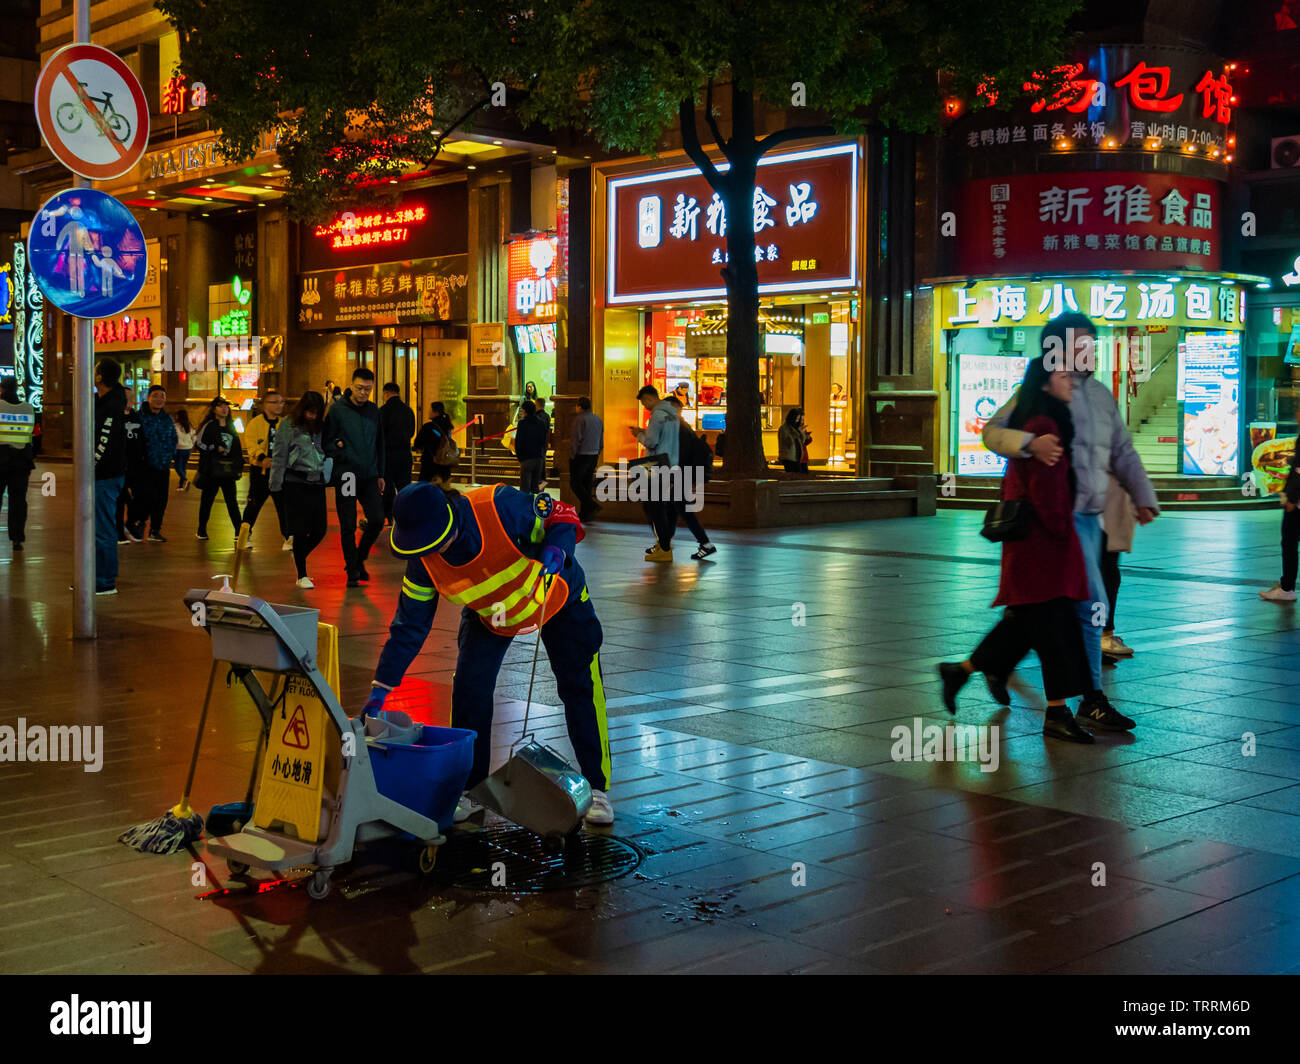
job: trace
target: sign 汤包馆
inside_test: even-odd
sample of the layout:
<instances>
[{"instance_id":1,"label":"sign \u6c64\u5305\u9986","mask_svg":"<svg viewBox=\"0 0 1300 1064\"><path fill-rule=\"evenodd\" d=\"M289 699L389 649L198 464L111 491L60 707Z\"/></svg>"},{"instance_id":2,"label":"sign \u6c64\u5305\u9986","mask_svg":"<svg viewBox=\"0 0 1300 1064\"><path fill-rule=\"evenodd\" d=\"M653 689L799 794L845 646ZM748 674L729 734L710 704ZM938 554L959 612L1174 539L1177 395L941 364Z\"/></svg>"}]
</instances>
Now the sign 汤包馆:
<instances>
[{"instance_id":1,"label":"sign \u6c64\u5305\u9986","mask_svg":"<svg viewBox=\"0 0 1300 1064\"><path fill-rule=\"evenodd\" d=\"M1033 281L1017 278L982 281L966 287L952 283L938 286L938 320L941 328L996 328L1012 326L1041 326L1063 312L1077 312L1086 315L1098 326L1143 327L1155 332L1158 326L1242 330L1245 323L1246 292L1239 285L1198 280L1172 281L1163 277L1127 277L1115 280L1096 278L1062 281Z\"/></svg>"},{"instance_id":2,"label":"sign \u6c64\u5305\u9986","mask_svg":"<svg viewBox=\"0 0 1300 1064\"><path fill-rule=\"evenodd\" d=\"M611 305L717 297L726 293L720 272L728 261L727 228L731 223L722 201L697 168L609 179L606 299ZM841 145L767 156L759 160L752 208L740 222L753 232L753 251L761 293L820 291L856 285L858 145ZM724 173L729 164L717 164Z\"/></svg>"},{"instance_id":3,"label":"sign \u6c64\u5305\u9986","mask_svg":"<svg viewBox=\"0 0 1300 1064\"><path fill-rule=\"evenodd\" d=\"M145 95L134 73L113 51L87 42L66 45L54 53L38 75L35 96L35 111L40 132L54 156L73 173L98 181L119 177L136 165L146 149L149 133L149 110Z\"/></svg>"},{"instance_id":4,"label":"sign \u6c64\u5305\u9986","mask_svg":"<svg viewBox=\"0 0 1300 1064\"><path fill-rule=\"evenodd\" d=\"M147 254L143 232L131 213L115 198L92 188L68 189L50 198L36 214L28 239L29 265L47 299L64 312L80 318L113 317L128 308L140 294L147 275Z\"/></svg>"}]
</instances>

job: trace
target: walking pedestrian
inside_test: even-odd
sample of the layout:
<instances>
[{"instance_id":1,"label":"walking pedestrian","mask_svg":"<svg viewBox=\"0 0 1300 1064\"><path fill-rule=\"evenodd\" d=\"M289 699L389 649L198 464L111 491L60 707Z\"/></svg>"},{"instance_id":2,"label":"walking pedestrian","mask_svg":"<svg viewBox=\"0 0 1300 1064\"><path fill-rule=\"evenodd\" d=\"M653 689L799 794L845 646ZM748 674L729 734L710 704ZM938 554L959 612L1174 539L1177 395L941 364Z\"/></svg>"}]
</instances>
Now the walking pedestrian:
<instances>
[{"instance_id":1,"label":"walking pedestrian","mask_svg":"<svg viewBox=\"0 0 1300 1064\"><path fill-rule=\"evenodd\" d=\"M1136 507L1117 479L1111 475L1103 515L1101 574L1108 605L1106 620L1102 633L1101 647L1104 660L1113 664L1116 659L1132 657L1135 652L1115 632L1115 622L1121 577L1119 562L1120 553L1131 552L1137 520Z\"/></svg>"},{"instance_id":2,"label":"walking pedestrian","mask_svg":"<svg viewBox=\"0 0 1300 1064\"><path fill-rule=\"evenodd\" d=\"M413 445L421 454L419 478L420 482L435 482L449 487L454 456L458 453L455 448L452 423L441 401L433 401L430 406L430 419L421 426Z\"/></svg>"},{"instance_id":3,"label":"walking pedestrian","mask_svg":"<svg viewBox=\"0 0 1300 1064\"><path fill-rule=\"evenodd\" d=\"M1095 345L1097 331L1089 318L1079 312L1068 312L1050 320L1041 333L1040 350L1052 355L1072 375L1074 386L1070 407L1074 430L1070 459L1077 483L1074 505L1074 521L1087 568L1090 597L1078 606L1094 686L1079 709L1092 725L1119 730L1132 729L1135 722L1115 709L1101 689L1102 677L1101 633L1105 625L1106 598L1101 572L1101 519L1111 472L1138 506L1138 523L1146 525L1160 513L1158 501L1109 387L1092 376L1096 366ZM1064 455L1061 441L1050 434L1037 435L1008 425L1016 400L1010 400L986 423L982 436L985 448L1009 458L1032 458L1050 467ZM1020 653L1000 675L1005 677L1024 654Z\"/></svg>"},{"instance_id":4,"label":"walking pedestrian","mask_svg":"<svg viewBox=\"0 0 1300 1064\"><path fill-rule=\"evenodd\" d=\"M126 468L125 437L126 392L120 384L121 366L113 360L105 358L98 363L95 370L95 517L96 551L95 590L97 595L117 594L118 546L115 525L115 510L123 488Z\"/></svg>"},{"instance_id":5,"label":"walking pedestrian","mask_svg":"<svg viewBox=\"0 0 1300 1064\"><path fill-rule=\"evenodd\" d=\"M399 386L389 381L384 386L385 401L380 410L380 414L385 445L385 485L383 495L383 509L386 522L392 524L393 501L396 493L411 482L413 461L412 452L412 438L415 434L416 428L414 411L401 399Z\"/></svg>"},{"instance_id":6,"label":"walking pedestrian","mask_svg":"<svg viewBox=\"0 0 1300 1064\"><path fill-rule=\"evenodd\" d=\"M693 560L702 560L717 552L717 548L710 541L697 516L703 504L703 490L705 482L711 477L713 454L706 440L700 436L683 419L679 431L679 443L680 473L683 495L677 503L677 512L697 541L697 549L691 556ZM682 405L676 393L667 399L674 404L680 416Z\"/></svg>"},{"instance_id":7,"label":"walking pedestrian","mask_svg":"<svg viewBox=\"0 0 1300 1064\"><path fill-rule=\"evenodd\" d=\"M177 431L177 447L173 466L179 478L177 491L189 490L188 466L191 453L195 444L195 436L187 410L183 406L174 415Z\"/></svg>"},{"instance_id":8,"label":"walking pedestrian","mask_svg":"<svg viewBox=\"0 0 1300 1064\"><path fill-rule=\"evenodd\" d=\"M28 513L27 494L31 473L34 467L36 419L34 409L19 397L17 379L13 376L0 377L0 503L6 494L8 498L8 513L7 530L12 550L21 553L24 549L26 521Z\"/></svg>"},{"instance_id":9,"label":"walking pedestrian","mask_svg":"<svg viewBox=\"0 0 1300 1064\"><path fill-rule=\"evenodd\" d=\"M228 401L220 395L213 400L199 426L197 445L200 453L197 481L201 494L196 539L208 540L207 526L216 494L221 493L236 537L239 533L241 515L237 502L236 486L244 465L244 455L239 437L231 420L231 409Z\"/></svg>"},{"instance_id":10,"label":"walking pedestrian","mask_svg":"<svg viewBox=\"0 0 1300 1064\"><path fill-rule=\"evenodd\" d=\"M575 418L572 424L570 443L571 452L570 471L571 484L579 504L580 520L586 524L601 508L594 498L594 485L595 473L603 443L603 421L592 412L592 403L590 397L584 396L578 399L575 405Z\"/></svg>"},{"instance_id":11,"label":"walking pedestrian","mask_svg":"<svg viewBox=\"0 0 1300 1064\"><path fill-rule=\"evenodd\" d=\"M135 460L139 464L134 473L127 528L128 535L135 543L144 540L147 525L149 542L167 542L161 531L169 493L169 472L177 447L177 435L175 423L165 409L167 391L157 383L149 388L146 407L138 414L139 438Z\"/></svg>"},{"instance_id":12,"label":"walking pedestrian","mask_svg":"<svg viewBox=\"0 0 1300 1064\"><path fill-rule=\"evenodd\" d=\"M809 462L808 445L812 440L812 434L805 429L805 411L800 407L794 407L788 413L784 422L778 432L778 453L785 472L809 473Z\"/></svg>"},{"instance_id":13,"label":"walking pedestrian","mask_svg":"<svg viewBox=\"0 0 1300 1064\"><path fill-rule=\"evenodd\" d=\"M520 465L520 477L519 490L531 493L539 492L545 466L547 425L536 414L533 401L525 399L521 404L524 415L516 426L515 453Z\"/></svg>"},{"instance_id":14,"label":"walking pedestrian","mask_svg":"<svg viewBox=\"0 0 1300 1064\"><path fill-rule=\"evenodd\" d=\"M265 502L270 498L276 513L281 537L283 541L282 550L291 550L282 499L278 493L272 493L269 487L269 476L274 439L283 415L284 398L277 390L269 390L264 397L261 412L250 420L246 433L249 468L249 488L245 508L242 515L242 522L249 525L250 535Z\"/></svg>"},{"instance_id":15,"label":"walking pedestrian","mask_svg":"<svg viewBox=\"0 0 1300 1064\"><path fill-rule=\"evenodd\" d=\"M323 434L324 454L333 460L332 480L340 530L348 587L357 587L371 578L364 564L383 527L383 494L385 487L385 441L378 407L370 400L375 380L372 370L361 367L353 372L351 388L326 411ZM357 533L357 503L362 506L365 522L358 542Z\"/></svg>"},{"instance_id":16,"label":"walking pedestrian","mask_svg":"<svg viewBox=\"0 0 1300 1064\"><path fill-rule=\"evenodd\" d=\"M1282 561L1282 575L1280 581L1267 591L1259 592L1260 598L1270 602L1285 603L1297 602L1297 572L1300 567L1300 436L1297 440L1291 456L1287 478L1280 496L1280 502L1283 510L1281 543Z\"/></svg>"},{"instance_id":17,"label":"walking pedestrian","mask_svg":"<svg viewBox=\"0 0 1300 1064\"><path fill-rule=\"evenodd\" d=\"M1070 459L1064 457L1052 467L1023 457L1009 461L999 497L1027 507L1023 537L1003 539L999 589L993 605L1006 607L1002 618L964 662L939 664L945 706L951 714L956 712L955 696L974 670L983 672L996 701L1009 705L1003 672L1005 656L1028 644L1040 657L1047 707L1043 735L1088 744L1095 738L1078 722L1070 711L1065 699L1086 692L1092 683L1076 605L1090 594L1084 558L1072 513L1076 479ZM1059 437L1067 455L1074 435L1069 406L1073 383L1070 373L1054 367L1047 352L1029 362L1008 421L1009 428Z\"/></svg>"},{"instance_id":18,"label":"walking pedestrian","mask_svg":"<svg viewBox=\"0 0 1300 1064\"><path fill-rule=\"evenodd\" d=\"M321 393L308 390L282 422L272 443L272 459L268 488L281 496L297 574L297 587L306 590L314 587L305 567L307 558L325 537L327 527L326 488L330 478L330 463L325 456L322 435L327 406Z\"/></svg>"},{"instance_id":19,"label":"walking pedestrian","mask_svg":"<svg viewBox=\"0 0 1300 1064\"><path fill-rule=\"evenodd\" d=\"M637 397L643 408L650 412L649 422L644 429L628 425L629 434L644 447L647 453L647 461L643 463L653 468L665 466L672 467L679 465L679 418L677 405L667 399L660 400L657 389L647 384L639 390ZM676 499L651 499L644 503L645 512L656 534L656 543L646 551L646 561L671 564L673 558L671 545L677 519ZM652 483L651 495L657 494Z\"/></svg>"},{"instance_id":20,"label":"walking pedestrian","mask_svg":"<svg viewBox=\"0 0 1300 1064\"><path fill-rule=\"evenodd\" d=\"M133 497L141 492L140 482L143 474L144 457L140 415L134 392L125 388L126 410L123 423L126 437L125 450L126 466L123 487L119 494L115 510L115 528L119 546L141 541L143 537L133 537L126 527L126 514Z\"/></svg>"}]
</instances>

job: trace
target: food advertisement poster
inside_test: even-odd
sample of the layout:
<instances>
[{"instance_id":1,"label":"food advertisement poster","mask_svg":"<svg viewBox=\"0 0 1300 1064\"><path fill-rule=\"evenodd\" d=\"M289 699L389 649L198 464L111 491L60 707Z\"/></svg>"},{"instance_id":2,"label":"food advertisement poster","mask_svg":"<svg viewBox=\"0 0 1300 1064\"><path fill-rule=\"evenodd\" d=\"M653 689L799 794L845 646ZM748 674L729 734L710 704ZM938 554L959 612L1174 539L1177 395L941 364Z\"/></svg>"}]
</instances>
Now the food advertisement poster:
<instances>
[{"instance_id":1,"label":"food advertisement poster","mask_svg":"<svg viewBox=\"0 0 1300 1064\"><path fill-rule=\"evenodd\" d=\"M1182 472L1186 474L1236 476L1239 470L1239 424L1240 342L1238 333L1188 333L1181 353L1184 394Z\"/></svg>"},{"instance_id":2,"label":"food advertisement poster","mask_svg":"<svg viewBox=\"0 0 1300 1064\"><path fill-rule=\"evenodd\" d=\"M1028 359L1022 356L998 356L963 354L958 357L957 438L957 473L970 475L1001 476L1005 469L1006 459L984 448L981 437L985 424L1000 407L1009 400L1023 377Z\"/></svg>"}]
</instances>

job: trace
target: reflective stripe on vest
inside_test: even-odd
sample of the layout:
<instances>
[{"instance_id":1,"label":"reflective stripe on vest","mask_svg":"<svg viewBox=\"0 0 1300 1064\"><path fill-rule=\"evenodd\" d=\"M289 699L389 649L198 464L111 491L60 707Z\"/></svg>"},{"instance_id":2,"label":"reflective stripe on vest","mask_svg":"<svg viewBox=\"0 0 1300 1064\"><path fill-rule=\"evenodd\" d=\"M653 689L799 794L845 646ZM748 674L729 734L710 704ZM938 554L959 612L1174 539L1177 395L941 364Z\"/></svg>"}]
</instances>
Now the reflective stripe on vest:
<instances>
[{"instance_id":1,"label":"reflective stripe on vest","mask_svg":"<svg viewBox=\"0 0 1300 1064\"><path fill-rule=\"evenodd\" d=\"M504 530L494 503L497 485L469 490L465 494L477 523L482 544L479 555L462 566L451 566L437 553L426 554L421 559L439 593L448 600L471 609L487 627L503 636L512 636L550 620L567 603L568 584L558 576L552 579L547 594L541 563L524 555Z\"/></svg>"},{"instance_id":2,"label":"reflective stripe on vest","mask_svg":"<svg viewBox=\"0 0 1300 1064\"><path fill-rule=\"evenodd\" d=\"M15 410L0 410L0 445L6 445L18 449L23 449L30 443L34 435L35 415Z\"/></svg>"}]
</instances>

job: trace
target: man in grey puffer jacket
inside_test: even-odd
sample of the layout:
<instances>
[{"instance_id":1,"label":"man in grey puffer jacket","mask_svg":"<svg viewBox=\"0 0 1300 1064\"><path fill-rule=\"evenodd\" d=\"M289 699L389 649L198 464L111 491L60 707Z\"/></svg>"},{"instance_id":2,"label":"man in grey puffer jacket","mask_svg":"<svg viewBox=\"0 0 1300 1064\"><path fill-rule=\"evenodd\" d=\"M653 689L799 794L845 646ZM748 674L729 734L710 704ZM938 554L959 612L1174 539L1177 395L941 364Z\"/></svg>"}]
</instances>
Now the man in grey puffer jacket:
<instances>
[{"instance_id":1,"label":"man in grey puffer jacket","mask_svg":"<svg viewBox=\"0 0 1300 1064\"><path fill-rule=\"evenodd\" d=\"M1056 350L1061 353L1062 367L1070 371L1076 384L1069 406L1075 432L1070 459L1076 479L1074 518L1088 573L1091 602L1080 602L1078 610L1092 677L1092 690L1082 701L1077 712L1079 721L1114 730L1130 730L1136 722L1119 713L1101 692L1102 672L1101 637L1106 619L1107 599L1101 574L1102 516L1112 473L1137 506L1139 523L1147 524L1159 514L1158 500L1109 388L1094 377L1096 328L1084 314L1067 312L1051 320L1043 329L1040 343L1044 351ZM1058 436L1038 436L1007 427L1015 402L1014 397L985 424L981 440L986 448L1005 457L1035 458L1049 466L1058 461L1062 452Z\"/></svg>"}]
</instances>

